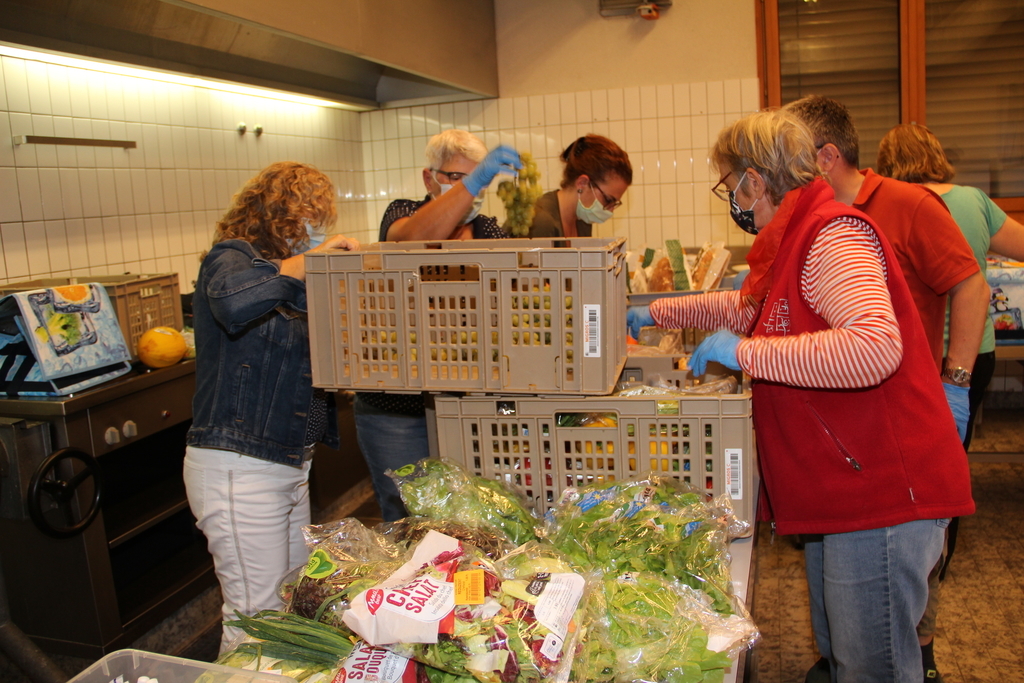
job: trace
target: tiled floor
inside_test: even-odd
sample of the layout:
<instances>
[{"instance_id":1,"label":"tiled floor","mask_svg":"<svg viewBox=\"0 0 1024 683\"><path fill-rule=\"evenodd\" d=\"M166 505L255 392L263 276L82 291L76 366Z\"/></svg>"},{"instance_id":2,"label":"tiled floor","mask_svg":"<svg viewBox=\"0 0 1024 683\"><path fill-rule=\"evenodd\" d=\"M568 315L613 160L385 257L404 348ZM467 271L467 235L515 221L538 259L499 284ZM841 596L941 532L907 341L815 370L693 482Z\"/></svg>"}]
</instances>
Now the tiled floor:
<instances>
[{"instance_id":1,"label":"tiled floor","mask_svg":"<svg viewBox=\"0 0 1024 683\"><path fill-rule=\"evenodd\" d=\"M961 519L957 546L943 587L935 646L936 660L946 683L1001 683L1024 680L1024 650L1019 643L1024 624L1024 412L1017 410L989 411L971 446L971 469L977 513ZM790 537L777 537L772 544L768 527L758 529L758 572L753 613L764 638L756 647L758 683L802 683L807 669L818 659L811 630L802 554Z\"/></svg>"}]
</instances>

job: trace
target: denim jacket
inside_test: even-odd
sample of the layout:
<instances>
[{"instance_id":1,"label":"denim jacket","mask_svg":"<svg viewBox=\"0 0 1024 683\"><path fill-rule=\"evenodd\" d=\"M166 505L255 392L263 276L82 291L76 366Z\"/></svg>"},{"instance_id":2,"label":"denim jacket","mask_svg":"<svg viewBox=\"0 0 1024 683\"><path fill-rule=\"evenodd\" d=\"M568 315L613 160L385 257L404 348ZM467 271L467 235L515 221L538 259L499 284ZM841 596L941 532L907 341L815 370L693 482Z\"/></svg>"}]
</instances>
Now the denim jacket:
<instances>
[{"instance_id":1,"label":"denim jacket","mask_svg":"<svg viewBox=\"0 0 1024 683\"><path fill-rule=\"evenodd\" d=\"M264 460L295 466L303 464L305 439L312 392L312 384L305 283L280 273L280 263L262 258L246 240L229 240L215 244L201 265L193 299L194 328L196 347L196 391L193 401L193 423L187 435L187 445L233 451ZM323 442L334 449L339 447L337 420L332 393L328 395L328 426Z\"/></svg>"}]
</instances>

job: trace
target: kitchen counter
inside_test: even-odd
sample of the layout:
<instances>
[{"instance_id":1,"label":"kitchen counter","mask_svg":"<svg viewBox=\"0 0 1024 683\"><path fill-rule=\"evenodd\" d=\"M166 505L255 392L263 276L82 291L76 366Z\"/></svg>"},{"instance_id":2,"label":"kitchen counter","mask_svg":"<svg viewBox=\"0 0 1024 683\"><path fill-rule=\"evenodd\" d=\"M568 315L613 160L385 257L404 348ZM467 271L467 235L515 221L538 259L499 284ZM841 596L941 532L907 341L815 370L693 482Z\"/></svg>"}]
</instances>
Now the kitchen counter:
<instances>
[{"instance_id":1,"label":"kitchen counter","mask_svg":"<svg viewBox=\"0 0 1024 683\"><path fill-rule=\"evenodd\" d=\"M729 543L729 551L732 557L731 564L732 581L736 595L747 607L748 611L752 611L754 590L756 555L756 532L747 538L737 539ZM749 650L744 650L739 656L735 664L724 674L723 683L741 683L750 679L752 659Z\"/></svg>"}]
</instances>

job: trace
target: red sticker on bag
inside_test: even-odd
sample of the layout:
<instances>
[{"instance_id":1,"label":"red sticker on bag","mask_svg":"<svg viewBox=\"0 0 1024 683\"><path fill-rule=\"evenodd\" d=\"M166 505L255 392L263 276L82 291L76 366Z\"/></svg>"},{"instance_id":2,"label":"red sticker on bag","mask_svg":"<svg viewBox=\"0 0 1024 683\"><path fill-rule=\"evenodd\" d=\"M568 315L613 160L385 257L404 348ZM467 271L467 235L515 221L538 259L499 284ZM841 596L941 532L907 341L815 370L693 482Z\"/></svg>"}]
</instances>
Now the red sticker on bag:
<instances>
[{"instance_id":1,"label":"red sticker on bag","mask_svg":"<svg viewBox=\"0 0 1024 683\"><path fill-rule=\"evenodd\" d=\"M365 599L368 611L372 614L375 615L382 604L384 599L384 591L380 589L374 588L366 591Z\"/></svg>"}]
</instances>

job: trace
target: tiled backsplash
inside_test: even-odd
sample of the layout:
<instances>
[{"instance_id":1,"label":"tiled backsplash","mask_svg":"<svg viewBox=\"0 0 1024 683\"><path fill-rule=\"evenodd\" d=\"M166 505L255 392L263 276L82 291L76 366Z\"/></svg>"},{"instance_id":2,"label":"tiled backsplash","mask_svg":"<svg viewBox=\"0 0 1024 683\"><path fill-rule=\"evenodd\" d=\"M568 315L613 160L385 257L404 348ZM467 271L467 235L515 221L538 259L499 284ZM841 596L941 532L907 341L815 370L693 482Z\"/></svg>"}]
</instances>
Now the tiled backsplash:
<instances>
[{"instance_id":1,"label":"tiled backsplash","mask_svg":"<svg viewBox=\"0 0 1024 683\"><path fill-rule=\"evenodd\" d=\"M747 238L728 222L726 208L711 196L707 149L723 123L757 107L757 79L642 87L420 106L359 113L155 81L3 56L0 72L0 238L3 244L0 281L73 275L177 271L184 291L189 291L198 269L198 255L209 246L213 227L239 185L272 160L293 159L312 163L332 177L339 190L339 230L368 243L375 240L381 214L392 198L424 196L420 172L426 139L447 127L463 127L479 135L490 148L501 142L532 153L539 163L544 187L554 190L561 177L560 151L573 139L590 131L615 139L631 155L635 181L613 219L598 228L598 235L626 235L632 245L659 244L673 236L689 246L713 238L742 244ZM20 134L137 141L135 149L12 143ZM504 211L492 191L483 210L501 217ZM237 133L238 123L247 122L249 133ZM251 132L258 123L265 130L259 138Z\"/></svg>"},{"instance_id":2,"label":"tiled backsplash","mask_svg":"<svg viewBox=\"0 0 1024 683\"><path fill-rule=\"evenodd\" d=\"M190 291L199 267L198 255L210 246L215 221L221 216L234 192L259 169L275 160L292 159L312 163L328 174L339 188L339 224L364 225L359 113L87 70L4 56L0 73L0 237L3 247L0 281L91 274L178 272L183 291ZM35 144L13 145L13 137L23 135L69 137L136 141L135 149ZM249 132L240 135L235 129L240 122L248 123ZM265 133L258 137L251 133L256 124L262 125Z\"/></svg>"},{"instance_id":3,"label":"tiled backsplash","mask_svg":"<svg viewBox=\"0 0 1024 683\"><path fill-rule=\"evenodd\" d=\"M677 237L685 246L697 246L710 239L748 245L751 239L729 221L727 207L708 191L715 181L706 154L722 125L758 108L757 79L672 84L408 107L360 113L137 78L2 56L0 67L0 282L36 278L133 273L178 272L183 293L191 291L202 252L210 246L214 225L241 184L270 162L288 159L312 163L330 176L339 190L337 230L369 243L376 240L380 218L391 199L422 197L423 150L429 136L449 127L465 128L479 135L490 148L502 142L531 153L538 161L545 189L556 189L561 177L560 153L574 138L592 131L612 138L629 153L634 169L634 182L611 220L595 228L597 236L626 236L634 249ZM24 135L132 140L139 146L130 149L35 144L13 145L13 137ZM1022 391L1020 367L1000 364L993 391ZM492 190L483 212L501 217L505 214ZM241 121L249 126L245 135L235 130ZM265 130L259 138L251 131L258 124Z\"/></svg>"},{"instance_id":4,"label":"tiled backsplash","mask_svg":"<svg viewBox=\"0 0 1024 683\"><path fill-rule=\"evenodd\" d=\"M423 151L429 136L449 127L465 128L481 137L490 149L501 142L531 153L538 162L543 187L556 190L563 170L558 156L572 140L590 131L613 139L629 154L634 170L634 182L613 219L595 229L598 236L626 236L631 246L660 245L667 238L677 238L685 245L699 245L710 238L743 245L750 239L729 222L726 207L709 192L718 177L712 178L707 153L718 131L727 123L758 108L758 79L718 82L683 83L412 107L368 112L360 115L366 187L376 199L367 217L374 235L387 203L395 197L422 197L425 193L420 173L424 163ZM482 212L501 217L505 211L492 191Z\"/></svg>"}]
</instances>

